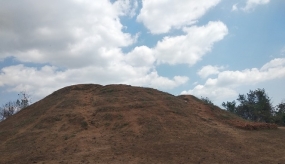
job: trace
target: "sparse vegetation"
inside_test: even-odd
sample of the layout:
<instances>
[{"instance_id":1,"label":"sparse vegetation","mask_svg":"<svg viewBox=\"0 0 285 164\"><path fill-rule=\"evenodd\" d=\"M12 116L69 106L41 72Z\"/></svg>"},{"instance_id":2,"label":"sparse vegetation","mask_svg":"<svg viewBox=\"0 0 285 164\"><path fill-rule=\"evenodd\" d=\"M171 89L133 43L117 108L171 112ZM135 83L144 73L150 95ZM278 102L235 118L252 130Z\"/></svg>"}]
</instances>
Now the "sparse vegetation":
<instances>
[{"instance_id":1,"label":"sparse vegetation","mask_svg":"<svg viewBox=\"0 0 285 164\"><path fill-rule=\"evenodd\" d=\"M205 103L207 104L214 105L211 100L207 97L202 97L201 95L201 100Z\"/></svg>"},{"instance_id":2,"label":"sparse vegetation","mask_svg":"<svg viewBox=\"0 0 285 164\"><path fill-rule=\"evenodd\" d=\"M30 94L29 96L26 92L22 92L18 94L19 98L15 101L12 101L8 102L1 107L0 108L0 121L2 121L13 115L23 109L30 105L31 101Z\"/></svg>"},{"instance_id":3,"label":"sparse vegetation","mask_svg":"<svg viewBox=\"0 0 285 164\"><path fill-rule=\"evenodd\" d=\"M129 123L125 122L115 122L113 127L112 130L118 130L123 128L129 125Z\"/></svg>"},{"instance_id":4,"label":"sparse vegetation","mask_svg":"<svg viewBox=\"0 0 285 164\"><path fill-rule=\"evenodd\" d=\"M81 127L84 129L87 129L88 127L88 123L86 121L82 121L81 123Z\"/></svg>"},{"instance_id":5,"label":"sparse vegetation","mask_svg":"<svg viewBox=\"0 0 285 164\"><path fill-rule=\"evenodd\" d=\"M107 121L112 121L114 117L113 115L109 113L105 113L102 118Z\"/></svg>"}]
</instances>

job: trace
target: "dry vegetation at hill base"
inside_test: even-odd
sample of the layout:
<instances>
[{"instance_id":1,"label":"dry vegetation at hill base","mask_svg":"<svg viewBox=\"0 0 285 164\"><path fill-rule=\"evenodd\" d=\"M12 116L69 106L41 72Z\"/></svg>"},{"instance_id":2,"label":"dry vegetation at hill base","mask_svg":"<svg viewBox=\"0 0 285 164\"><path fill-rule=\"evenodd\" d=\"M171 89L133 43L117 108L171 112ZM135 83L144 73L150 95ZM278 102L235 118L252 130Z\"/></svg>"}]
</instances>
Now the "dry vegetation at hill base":
<instances>
[{"instance_id":1,"label":"dry vegetation at hill base","mask_svg":"<svg viewBox=\"0 0 285 164\"><path fill-rule=\"evenodd\" d=\"M171 163L175 164L182 163L285 163L285 146L284 142L285 131L275 125L249 122L241 119L215 106L206 104L193 96L174 96L154 89L128 86L124 85L109 85L105 86L89 84L66 87L55 92L38 102L24 109L15 115L0 123L0 163L6 164L25 163L58 163L62 164L67 163L142 163Z\"/></svg>"}]
</instances>

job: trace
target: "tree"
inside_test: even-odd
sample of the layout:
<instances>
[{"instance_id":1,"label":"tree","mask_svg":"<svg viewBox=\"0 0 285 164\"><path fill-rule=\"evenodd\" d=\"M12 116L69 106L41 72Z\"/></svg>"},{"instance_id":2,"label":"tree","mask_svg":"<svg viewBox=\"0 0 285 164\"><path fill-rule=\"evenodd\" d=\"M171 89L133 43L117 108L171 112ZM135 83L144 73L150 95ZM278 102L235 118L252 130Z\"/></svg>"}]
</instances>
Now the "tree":
<instances>
[{"instance_id":1,"label":"tree","mask_svg":"<svg viewBox=\"0 0 285 164\"><path fill-rule=\"evenodd\" d=\"M11 116L15 113L16 109L16 107L15 102L9 102L4 105L3 106L0 110L1 112L0 111L1 120L3 120Z\"/></svg>"},{"instance_id":2,"label":"tree","mask_svg":"<svg viewBox=\"0 0 285 164\"><path fill-rule=\"evenodd\" d=\"M207 104L214 105L211 100L207 97L202 97L201 95L201 100L205 103Z\"/></svg>"},{"instance_id":3,"label":"tree","mask_svg":"<svg viewBox=\"0 0 285 164\"><path fill-rule=\"evenodd\" d=\"M226 110L230 112L234 113L238 112L236 110L236 102L234 101L230 102L225 102L227 103L223 102L222 105L222 106L226 108Z\"/></svg>"},{"instance_id":4,"label":"tree","mask_svg":"<svg viewBox=\"0 0 285 164\"><path fill-rule=\"evenodd\" d=\"M3 105L3 107L0 107L0 121L4 120L26 107L29 106L30 102L30 97L26 92L22 92L18 94L19 98L15 101L11 101Z\"/></svg>"},{"instance_id":5,"label":"tree","mask_svg":"<svg viewBox=\"0 0 285 164\"><path fill-rule=\"evenodd\" d=\"M240 94L239 95L237 99L239 103L237 107L235 101L231 102L223 102L222 105L224 107L229 111L238 115L245 119L261 122L273 122L273 117L274 109L272 106L271 101L269 97L266 93L264 89L257 89L253 91L251 89L246 95Z\"/></svg>"},{"instance_id":6,"label":"tree","mask_svg":"<svg viewBox=\"0 0 285 164\"><path fill-rule=\"evenodd\" d=\"M275 123L282 125L285 125L285 100L276 106L275 119Z\"/></svg>"},{"instance_id":7,"label":"tree","mask_svg":"<svg viewBox=\"0 0 285 164\"><path fill-rule=\"evenodd\" d=\"M21 109L25 108L25 107L29 106L31 99L30 100L30 95L23 91L24 92L22 92L18 94L19 98L16 102L17 102L17 104L20 108Z\"/></svg>"}]
</instances>

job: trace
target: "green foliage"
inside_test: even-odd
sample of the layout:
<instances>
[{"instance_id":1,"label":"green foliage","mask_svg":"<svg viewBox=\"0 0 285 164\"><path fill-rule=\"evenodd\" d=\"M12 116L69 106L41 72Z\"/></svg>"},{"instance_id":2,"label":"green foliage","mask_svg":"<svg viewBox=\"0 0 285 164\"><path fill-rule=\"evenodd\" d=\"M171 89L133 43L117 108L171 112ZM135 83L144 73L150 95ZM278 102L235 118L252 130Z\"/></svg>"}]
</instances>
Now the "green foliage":
<instances>
[{"instance_id":1,"label":"green foliage","mask_svg":"<svg viewBox=\"0 0 285 164\"><path fill-rule=\"evenodd\" d=\"M224 107L230 112L234 113L243 118L246 119L254 121L263 122L274 122L273 113L274 115L274 109L272 106L271 101L269 97L266 93L264 89L257 89L253 91L251 89L246 95L240 94L237 99L238 102L239 100L239 104L237 107L235 101L229 102L223 102L222 105Z\"/></svg>"},{"instance_id":2,"label":"green foliage","mask_svg":"<svg viewBox=\"0 0 285 164\"><path fill-rule=\"evenodd\" d=\"M284 126L285 124L285 101L282 102L276 106L275 117L275 123L279 124Z\"/></svg>"},{"instance_id":3,"label":"green foliage","mask_svg":"<svg viewBox=\"0 0 285 164\"><path fill-rule=\"evenodd\" d=\"M236 102L234 101L230 102L225 102L227 103L223 102L222 105L222 106L226 108L227 111L234 113L236 113Z\"/></svg>"},{"instance_id":4,"label":"green foliage","mask_svg":"<svg viewBox=\"0 0 285 164\"><path fill-rule=\"evenodd\" d=\"M211 100L207 97L202 97L201 95L201 99L199 100L201 100L205 103L207 104L214 105Z\"/></svg>"}]
</instances>

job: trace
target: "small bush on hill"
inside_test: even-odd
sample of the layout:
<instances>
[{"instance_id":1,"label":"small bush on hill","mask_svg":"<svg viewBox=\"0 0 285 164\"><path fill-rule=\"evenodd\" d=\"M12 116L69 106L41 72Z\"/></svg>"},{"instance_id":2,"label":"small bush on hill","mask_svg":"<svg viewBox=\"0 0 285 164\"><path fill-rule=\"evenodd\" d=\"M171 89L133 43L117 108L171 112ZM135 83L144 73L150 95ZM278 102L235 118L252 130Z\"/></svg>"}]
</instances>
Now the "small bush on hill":
<instances>
[{"instance_id":1,"label":"small bush on hill","mask_svg":"<svg viewBox=\"0 0 285 164\"><path fill-rule=\"evenodd\" d=\"M201 100L205 103L207 104L214 105L211 100L207 97L202 97L201 95L201 99L199 100Z\"/></svg>"}]
</instances>

